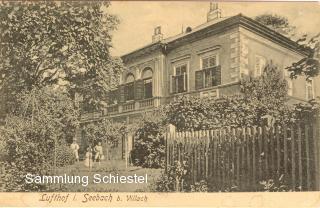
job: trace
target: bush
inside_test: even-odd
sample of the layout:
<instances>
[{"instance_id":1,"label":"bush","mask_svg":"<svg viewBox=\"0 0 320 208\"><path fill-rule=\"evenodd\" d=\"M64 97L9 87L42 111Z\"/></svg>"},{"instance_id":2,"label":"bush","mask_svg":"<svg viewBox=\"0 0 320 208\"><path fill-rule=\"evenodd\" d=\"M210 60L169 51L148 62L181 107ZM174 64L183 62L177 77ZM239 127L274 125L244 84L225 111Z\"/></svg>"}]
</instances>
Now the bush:
<instances>
[{"instance_id":1,"label":"bush","mask_svg":"<svg viewBox=\"0 0 320 208\"><path fill-rule=\"evenodd\" d=\"M207 181L203 180L201 180L198 182L192 183L189 178L188 164L187 161L183 161L182 163L176 160L174 166L168 166L167 171L168 172L163 172L160 177L155 183L155 191L160 192L173 192L177 191L184 192L207 192L208 188Z\"/></svg>"},{"instance_id":2,"label":"bush","mask_svg":"<svg viewBox=\"0 0 320 208\"><path fill-rule=\"evenodd\" d=\"M260 181L260 191L271 192L283 192L292 191L287 184L288 182L287 183L283 174L280 177L275 180L271 179L262 181Z\"/></svg>"},{"instance_id":3,"label":"bush","mask_svg":"<svg viewBox=\"0 0 320 208\"><path fill-rule=\"evenodd\" d=\"M56 149L56 163L57 167L62 167L74 164L76 160L76 159L70 147L65 144L60 144L62 145L58 145ZM55 159L51 160L54 161L54 160ZM52 165L54 165L53 163Z\"/></svg>"},{"instance_id":4,"label":"bush","mask_svg":"<svg viewBox=\"0 0 320 208\"><path fill-rule=\"evenodd\" d=\"M160 119L156 120L151 120L144 118L142 122L138 128L134 136L134 148L131 153L131 157L134 165L151 168L163 168L165 160L165 141L162 135L164 131L163 125Z\"/></svg>"}]
</instances>

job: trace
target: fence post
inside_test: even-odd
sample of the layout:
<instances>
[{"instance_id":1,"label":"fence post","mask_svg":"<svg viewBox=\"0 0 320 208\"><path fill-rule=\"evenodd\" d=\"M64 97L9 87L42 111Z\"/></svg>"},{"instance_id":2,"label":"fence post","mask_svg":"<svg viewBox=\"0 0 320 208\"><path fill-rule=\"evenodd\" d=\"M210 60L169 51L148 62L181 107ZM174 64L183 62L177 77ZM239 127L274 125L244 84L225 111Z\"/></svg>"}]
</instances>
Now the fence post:
<instances>
[{"instance_id":1,"label":"fence post","mask_svg":"<svg viewBox=\"0 0 320 208\"><path fill-rule=\"evenodd\" d=\"M167 127L166 131L165 144L165 154L166 152L165 161L165 172L167 172L167 170L169 163L170 158L168 157L170 156L169 153L169 139L172 138L176 131L176 127L174 125L170 124Z\"/></svg>"}]
</instances>

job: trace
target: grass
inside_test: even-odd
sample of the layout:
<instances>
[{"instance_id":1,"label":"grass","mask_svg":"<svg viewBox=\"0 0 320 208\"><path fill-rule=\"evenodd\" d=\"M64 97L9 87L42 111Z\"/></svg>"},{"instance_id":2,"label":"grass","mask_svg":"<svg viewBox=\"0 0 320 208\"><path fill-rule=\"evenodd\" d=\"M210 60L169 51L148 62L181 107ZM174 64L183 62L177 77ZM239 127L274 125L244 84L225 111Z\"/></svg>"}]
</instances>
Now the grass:
<instances>
[{"instance_id":1,"label":"grass","mask_svg":"<svg viewBox=\"0 0 320 208\"><path fill-rule=\"evenodd\" d=\"M89 182L87 186L83 186L81 183L73 184L59 184L51 185L50 189L58 191L79 192L89 191L96 192L151 192L155 180L159 177L161 173L161 169L154 169L131 166L126 167L125 161L121 160L115 160L111 161L104 161L99 164L95 163L90 171L88 167L85 167L84 162L80 161L70 166L59 168L56 175L62 175L66 174L70 176L89 176ZM103 176L111 174L113 175L126 176L131 175L144 176L147 174L148 179L148 183L93 183L93 174L99 174Z\"/></svg>"}]
</instances>

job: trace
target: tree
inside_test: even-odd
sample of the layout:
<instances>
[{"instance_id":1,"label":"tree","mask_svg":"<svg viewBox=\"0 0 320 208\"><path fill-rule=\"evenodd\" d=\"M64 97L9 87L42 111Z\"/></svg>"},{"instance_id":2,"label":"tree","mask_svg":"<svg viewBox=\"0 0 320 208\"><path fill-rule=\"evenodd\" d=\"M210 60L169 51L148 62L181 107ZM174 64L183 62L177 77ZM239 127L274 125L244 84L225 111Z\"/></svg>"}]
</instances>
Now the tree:
<instances>
[{"instance_id":1,"label":"tree","mask_svg":"<svg viewBox=\"0 0 320 208\"><path fill-rule=\"evenodd\" d=\"M290 73L290 77L293 79L299 76L305 76L307 81L311 79L309 78L315 77L319 75L320 67L320 62L319 64L320 56L320 33L316 34L317 35L312 36L305 34L301 36L303 37L298 37L296 33L296 28L290 24L287 18L276 14L264 14L255 17L255 20L281 34L286 36L290 38L296 39L296 43L300 44L299 48L307 53L306 57L305 57L298 61L293 63L291 66L285 67Z\"/></svg>"},{"instance_id":2,"label":"tree","mask_svg":"<svg viewBox=\"0 0 320 208\"><path fill-rule=\"evenodd\" d=\"M246 80L247 79L242 80L241 85L241 92L243 93L244 97L246 103L250 103L255 108L251 109L257 112L257 122L258 124L262 122L261 119L264 116L268 115L273 117L278 120L283 119L281 114L288 110L286 103L288 101L287 92L287 85L286 81L283 77L280 69L270 61L265 67L263 72L261 76L256 78L251 77L250 79Z\"/></svg>"},{"instance_id":3,"label":"tree","mask_svg":"<svg viewBox=\"0 0 320 208\"><path fill-rule=\"evenodd\" d=\"M48 188L44 185L38 184L27 184L25 181L25 175L28 173L38 175L52 174L53 168L55 164L55 150L61 146L66 146L66 140L71 140L78 125L78 109L74 107L74 103L67 95L49 88L44 88L40 90L34 89L30 92L26 91L21 93L13 111L13 113L6 117L5 124L0 130L2 137L5 149L1 159L4 161L5 173L1 178L4 182L6 191L29 191L42 190ZM61 165L61 159L58 164Z\"/></svg>"},{"instance_id":4,"label":"tree","mask_svg":"<svg viewBox=\"0 0 320 208\"><path fill-rule=\"evenodd\" d=\"M293 78L297 78L299 76L305 76L307 81L308 81L312 78L318 76L320 71L320 62L319 64L320 58L320 33L316 34L318 35L313 36L310 38L308 38L308 35L304 35L304 36L297 40L297 43L301 44L300 47L303 50L308 52L308 55L297 62L294 62L290 67L289 65L286 69L290 72L290 76L293 80Z\"/></svg>"},{"instance_id":5,"label":"tree","mask_svg":"<svg viewBox=\"0 0 320 208\"><path fill-rule=\"evenodd\" d=\"M74 93L79 92L85 95L85 102L100 101L108 89L118 81L119 73L122 69L122 64L119 59L111 57L109 50L111 46L112 35L111 34L116 28L119 21L116 17L105 12L110 4L102 1L88 2L58 2L51 1L47 2L1 2L0 11L1 48L0 59L2 60L0 64L0 88L5 88L12 98L18 93L24 90L30 90L35 87L41 87L54 84L69 84L69 90Z\"/></svg>"},{"instance_id":6,"label":"tree","mask_svg":"<svg viewBox=\"0 0 320 208\"><path fill-rule=\"evenodd\" d=\"M84 125L82 129L82 130L90 145L93 146L99 141L103 142L107 142L113 144L118 143L121 139L127 132L128 131L126 125L122 123L114 122L108 119L101 119L101 120L94 122L89 123Z\"/></svg>"},{"instance_id":7,"label":"tree","mask_svg":"<svg viewBox=\"0 0 320 208\"><path fill-rule=\"evenodd\" d=\"M254 19L260 23L281 34L291 38L295 36L296 32L296 28L290 24L287 18L287 17L282 16L275 14L263 14L255 17Z\"/></svg>"}]
</instances>

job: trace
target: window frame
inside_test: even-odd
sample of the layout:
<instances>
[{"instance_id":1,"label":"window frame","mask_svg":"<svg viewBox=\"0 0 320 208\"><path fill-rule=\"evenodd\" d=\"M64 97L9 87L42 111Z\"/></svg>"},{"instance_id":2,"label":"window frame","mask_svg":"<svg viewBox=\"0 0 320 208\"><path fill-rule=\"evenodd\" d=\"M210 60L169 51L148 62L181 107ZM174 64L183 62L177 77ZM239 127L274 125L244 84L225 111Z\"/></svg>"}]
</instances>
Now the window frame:
<instances>
[{"instance_id":1,"label":"window frame","mask_svg":"<svg viewBox=\"0 0 320 208\"><path fill-rule=\"evenodd\" d=\"M147 77L149 78L144 78L143 81L143 99L149 99L153 98L153 77ZM151 80L151 97L147 97L146 94L146 83L147 85L146 81L148 80Z\"/></svg>"},{"instance_id":2,"label":"window frame","mask_svg":"<svg viewBox=\"0 0 320 208\"><path fill-rule=\"evenodd\" d=\"M263 56L258 54L255 54L254 67L254 77L257 77L262 75L263 71L263 69L267 64L267 60L266 57ZM255 73L257 72L256 68L257 62L257 58L259 58L259 74ZM260 66L262 58L264 61L264 66L262 66L264 67Z\"/></svg>"},{"instance_id":3,"label":"window frame","mask_svg":"<svg viewBox=\"0 0 320 208\"><path fill-rule=\"evenodd\" d=\"M142 81L143 79L143 98L141 99L149 99L154 97L153 84L153 71L151 67L145 67L142 71L141 76ZM151 97L146 97L145 82L147 80L151 80ZM151 76L144 77L144 73L146 73L146 71L150 71L151 72Z\"/></svg>"},{"instance_id":4,"label":"window frame","mask_svg":"<svg viewBox=\"0 0 320 208\"><path fill-rule=\"evenodd\" d=\"M125 98L125 102L130 102L134 100L135 100L135 94L134 96L135 90L135 84L134 84L136 80L135 81L135 77L133 73L128 73L126 77L124 88ZM127 82L129 76L132 76L133 77L133 81L128 82L128 80ZM128 99L128 95L133 96L129 98L131 99ZM131 93L127 93L130 91L132 91ZM132 87L129 87L130 86Z\"/></svg>"},{"instance_id":5,"label":"window frame","mask_svg":"<svg viewBox=\"0 0 320 208\"><path fill-rule=\"evenodd\" d=\"M306 100L311 100L315 98L314 93L314 86L313 79L310 79L310 81L306 81L306 85L305 89L306 91L305 90L306 94ZM308 93L308 87L311 87L311 94L312 92L311 98L309 98Z\"/></svg>"},{"instance_id":6,"label":"window frame","mask_svg":"<svg viewBox=\"0 0 320 208\"><path fill-rule=\"evenodd\" d=\"M176 87L176 91L175 94L188 92L189 90L190 83L188 82L190 82L189 75L189 61L184 61L182 62L181 62L174 64L173 69L173 76L176 77L177 77L177 68L181 67L185 65L186 67L186 80L184 80L184 84L186 84L186 89L181 92L178 91L179 87ZM175 84L177 85L177 80Z\"/></svg>"},{"instance_id":7,"label":"window frame","mask_svg":"<svg viewBox=\"0 0 320 208\"><path fill-rule=\"evenodd\" d=\"M210 52L200 56L200 69L203 73L203 88L207 88L215 86L214 84L213 86L213 83L207 85L207 81L206 83L207 78L206 74L206 70L211 69L215 67L219 66L220 62L219 58L219 54L216 50L215 52ZM212 66L207 68L203 68L203 59L209 58L211 57L215 57L215 66ZM211 82L213 77L213 76L211 73Z\"/></svg>"}]
</instances>

